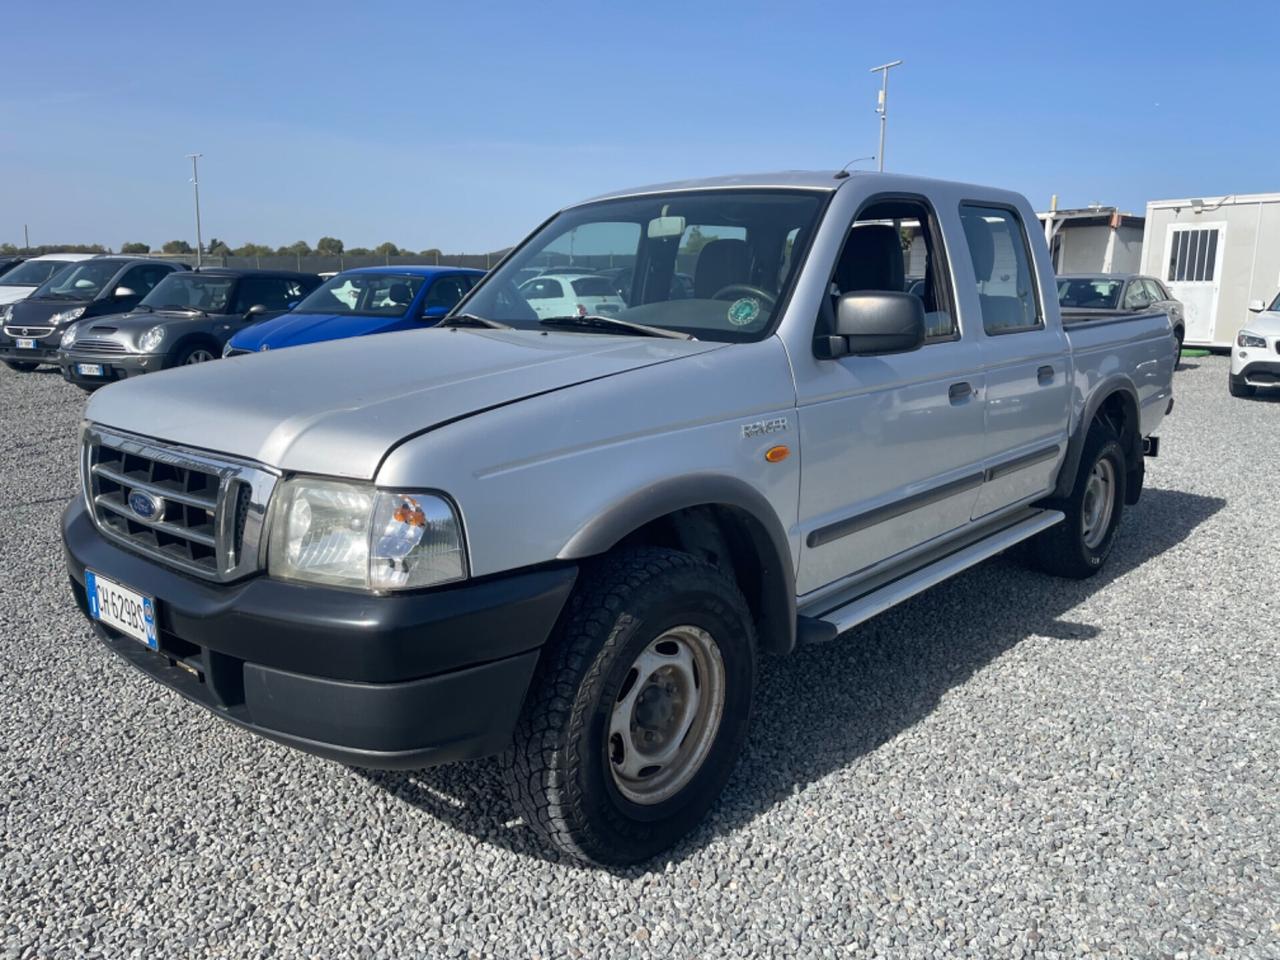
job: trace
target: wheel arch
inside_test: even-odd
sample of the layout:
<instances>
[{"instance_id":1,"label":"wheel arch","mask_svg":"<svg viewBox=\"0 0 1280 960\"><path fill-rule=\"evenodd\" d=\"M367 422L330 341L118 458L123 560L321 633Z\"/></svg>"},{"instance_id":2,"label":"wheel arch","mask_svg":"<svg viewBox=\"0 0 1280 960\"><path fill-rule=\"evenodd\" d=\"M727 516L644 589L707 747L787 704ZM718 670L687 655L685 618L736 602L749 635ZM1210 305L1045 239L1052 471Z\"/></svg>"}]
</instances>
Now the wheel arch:
<instances>
[{"instance_id":1,"label":"wheel arch","mask_svg":"<svg viewBox=\"0 0 1280 960\"><path fill-rule=\"evenodd\" d=\"M200 329L182 333L165 352L165 366L171 366L182 351L193 345L200 344L207 346L212 353L215 359L219 358L223 345L216 336L207 330Z\"/></svg>"},{"instance_id":2,"label":"wheel arch","mask_svg":"<svg viewBox=\"0 0 1280 960\"><path fill-rule=\"evenodd\" d=\"M1077 474L1086 436L1093 423L1099 419L1110 424L1120 438L1126 457L1127 488L1126 503L1135 503L1141 490L1145 466L1141 432L1140 409L1137 391L1128 378L1119 376L1103 382L1094 390L1086 402L1084 410L1069 440L1068 447L1053 495L1059 498L1069 496Z\"/></svg>"},{"instance_id":3,"label":"wheel arch","mask_svg":"<svg viewBox=\"0 0 1280 960\"><path fill-rule=\"evenodd\" d=\"M671 546L701 555L723 567L735 578L752 612L763 650L782 654L795 648L796 638L795 574L788 537L770 502L757 490L740 479L721 475L697 475L673 479L635 492L579 529L560 551L558 559L585 559L631 544Z\"/></svg>"}]
</instances>

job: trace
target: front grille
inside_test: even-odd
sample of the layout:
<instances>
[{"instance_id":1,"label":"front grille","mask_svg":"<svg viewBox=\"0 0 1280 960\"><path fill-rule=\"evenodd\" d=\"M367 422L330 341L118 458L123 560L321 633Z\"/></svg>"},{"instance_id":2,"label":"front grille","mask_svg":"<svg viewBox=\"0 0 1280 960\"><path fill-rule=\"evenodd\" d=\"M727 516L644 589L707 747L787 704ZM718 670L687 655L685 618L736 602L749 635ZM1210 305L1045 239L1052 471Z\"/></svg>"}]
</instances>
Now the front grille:
<instances>
[{"instance_id":1,"label":"front grille","mask_svg":"<svg viewBox=\"0 0 1280 960\"><path fill-rule=\"evenodd\" d=\"M124 344L108 338L100 338L89 337L78 339L74 343L74 352L83 351L104 354L124 354L129 352Z\"/></svg>"},{"instance_id":2,"label":"front grille","mask_svg":"<svg viewBox=\"0 0 1280 960\"><path fill-rule=\"evenodd\" d=\"M228 581L262 570L265 559L264 531L266 511L277 474L256 465L91 426L84 431L82 470L85 496L97 527L107 536L175 568L213 580ZM140 512L130 504L133 496L144 509Z\"/></svg>"},{"instance_id":3,"label":"front grille","mask_svg":"<svg viewBox=\"0 0 1280 960\"><path fill-rule=\"evenodd\" d=\"M51 326L35 326L31 327L15 326L4 326L4 333L8 336L14 338L43 338L52 332L54 328Z\"/></svg>"}]
</instances>

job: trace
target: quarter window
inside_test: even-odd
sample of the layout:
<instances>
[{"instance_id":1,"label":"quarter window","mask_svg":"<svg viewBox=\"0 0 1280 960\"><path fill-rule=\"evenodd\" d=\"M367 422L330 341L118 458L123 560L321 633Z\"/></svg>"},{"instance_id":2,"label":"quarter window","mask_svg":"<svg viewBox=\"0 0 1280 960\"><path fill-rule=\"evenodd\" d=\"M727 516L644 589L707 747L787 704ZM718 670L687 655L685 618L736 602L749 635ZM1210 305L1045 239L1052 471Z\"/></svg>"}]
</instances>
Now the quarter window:
<instances>
[{"instance_id":1,"label":"quarter window","mask_svg":"<svg viewBox=\"0 0 1280 960\"><path fill-rule=\"evenodd\" d=\"M1037 295L1025 229L1018 214L1010 209L966 204L961 206L961 215L970 256L974 270L985 332L990 335L1022 332L1043 328L1043 320Z\"/></svg>"}]
</instances>

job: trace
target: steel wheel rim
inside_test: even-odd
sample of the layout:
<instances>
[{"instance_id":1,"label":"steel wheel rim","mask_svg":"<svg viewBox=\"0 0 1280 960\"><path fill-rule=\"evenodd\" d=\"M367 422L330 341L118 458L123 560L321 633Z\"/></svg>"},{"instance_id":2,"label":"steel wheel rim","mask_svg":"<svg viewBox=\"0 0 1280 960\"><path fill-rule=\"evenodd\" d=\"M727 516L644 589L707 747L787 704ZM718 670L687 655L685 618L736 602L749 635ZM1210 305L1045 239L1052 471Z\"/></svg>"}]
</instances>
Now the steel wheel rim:
<instances>
[{"instance_id":1,"label":"steel wheel rim","mask_svg":"<svg viewBox=\"0 0 1280 960\"><path fill-rule=\"evenodd\" d=\"M202 348L198 348L190 353L184 362L184 365L189 365L211 361L213 357L212 353Z\"/></svg>"},{"instance_id":2,"label":"steel wheel rim","mask_svg":"<svg viewBox=\"0 0 1280 960\"><path fill-rule=\"evenodd\" d=\"M1115 468L1110 460L1103 458L1095 464L1090 474L1086 485L1082 507L1082 532L1085 545L1090 549L1096 549L1106 537L1114 510L1115 492Z\"/></svg>"},{"instance_id":3,"label":"steel wheel rim","mask_svg":"<svg viewBox=\"0 0 1280 960\"><path fill-rule=\"evenodd\" d=\"M607 733L608 763L615 786L626 799L642 805L658 804L676 794L692 780L709 754L720 725L725 703L725 669L718 645L708 632L696 626L684 625L668 629L646 646L630 667L609 715Z\"/></svg>"}]
</instances>

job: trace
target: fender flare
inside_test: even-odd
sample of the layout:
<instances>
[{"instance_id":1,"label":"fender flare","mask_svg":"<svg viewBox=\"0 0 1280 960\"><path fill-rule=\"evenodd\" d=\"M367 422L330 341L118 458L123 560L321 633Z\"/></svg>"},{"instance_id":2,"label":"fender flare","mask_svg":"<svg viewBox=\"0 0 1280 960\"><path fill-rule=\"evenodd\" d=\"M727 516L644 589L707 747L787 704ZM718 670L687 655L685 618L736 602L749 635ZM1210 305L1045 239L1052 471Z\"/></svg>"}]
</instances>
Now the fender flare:
<instances>
[{"instance_id":1,"label":"fender flare","mask_svg":"<svg viewBox=\"0 0 1280 960\"><path fill-rule=\"evenodd\" d=\"M635 490L580 528L559 551L557 559L580 559L604 554L633 532L651 522L678 511L700 506L729 507L744 515L757 558L761 561L762 589L759 630L763 647L770 652L790 652L796 645L796 610L795 573L789 541L784 527L766 496L739 478L720 474L696 474L675 478Z\"/></svg>"},{"instance_id":2,"label":"fender flare","mask_svg":"<svg viewBox=\"0 0 1280 960\"><path fill-rule=\"evenodd\" d=\"M1066 498L1074 485L1086 436L1089 428L1102 405L1112 396L1118 393L1125 397L1128 416L1133 425L1130 449L1126 451L1129 461L1127 465L1130 471L1142 470L1144 466L1141 438L1140 406L1136 389L1128 377L1116 374L1100 383L1092 392L1086 401L1083 413L1068 441L1067 451L1052 496L1056 498Z\"/></svg>"}]
</instances>

